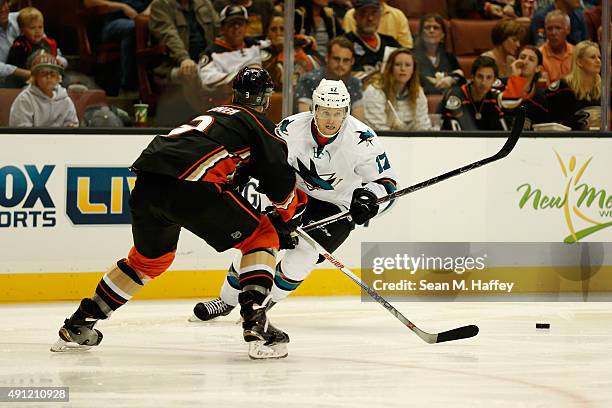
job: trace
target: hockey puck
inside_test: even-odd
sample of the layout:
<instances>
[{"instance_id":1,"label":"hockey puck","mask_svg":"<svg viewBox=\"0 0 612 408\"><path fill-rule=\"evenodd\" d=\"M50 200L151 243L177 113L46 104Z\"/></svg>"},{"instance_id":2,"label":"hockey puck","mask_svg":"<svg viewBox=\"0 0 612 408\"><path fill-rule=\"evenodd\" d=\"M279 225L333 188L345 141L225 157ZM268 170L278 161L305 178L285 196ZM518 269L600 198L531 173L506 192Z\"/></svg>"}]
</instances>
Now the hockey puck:
<instances>
[{"instance_id":1,"label":"hockey puck","mask_svg":"<svg viewBox=\"0 0 612 408\"><path fill-rule=\"evenodd\" d=\"M550 323L536 323L536 329L550 329Z\"/></svg>"}]
</instances>

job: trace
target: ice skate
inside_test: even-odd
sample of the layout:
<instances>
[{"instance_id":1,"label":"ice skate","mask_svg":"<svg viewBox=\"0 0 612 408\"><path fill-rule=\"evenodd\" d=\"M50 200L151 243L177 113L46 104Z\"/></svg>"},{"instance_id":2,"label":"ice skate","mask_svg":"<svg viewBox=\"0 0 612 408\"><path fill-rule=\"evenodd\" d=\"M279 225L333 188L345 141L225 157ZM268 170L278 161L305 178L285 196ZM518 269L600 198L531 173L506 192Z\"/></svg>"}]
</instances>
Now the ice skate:
<instances>
[{"instance_id":1,"label":"ice skate","mask_svg":"<svg viewBox=\"0 0 612 408\"><path fill-rule=\"evenodd\" d=\"M69 318L64 321L64 325L59 329L59 340L51 346L50 351L55 352L85 351L95 346L99 345L103 338L102 333L93 327L100 318L106 318L100 310L97 304L88 298L82 300L78 310Z\"/></svg>"},{"instance_id":2,"label":"ice skate","mask_svg":"<svg viewBox=\"0 0 612 408\"><path fill-rule=\"evenodd\" d=\"M270 324L269 320L266 315L266 311L270 303L271 297L267 297L259 292L253 290L240 293L241 313L244 320L243 325L243 336L245 341L249 343L249 357L252 359L277 359L286 357L288 354L287 345L290 341L289 337L286 333Z\"/></svg>"},{"instance_id":3,"label":"ice skate","mask_svg":"<svg viewBox=\"0 0 612 408\"><path fill-rule=\"evenodd\" d=\"M231 313L235 306L230 305L226 303L220 298L215 299L210 301L202 302L197 303L193 311L193 315L187 320L190 322L205 322L214 320L221 316L225 316Z\"/></svg>"}]
</instances>

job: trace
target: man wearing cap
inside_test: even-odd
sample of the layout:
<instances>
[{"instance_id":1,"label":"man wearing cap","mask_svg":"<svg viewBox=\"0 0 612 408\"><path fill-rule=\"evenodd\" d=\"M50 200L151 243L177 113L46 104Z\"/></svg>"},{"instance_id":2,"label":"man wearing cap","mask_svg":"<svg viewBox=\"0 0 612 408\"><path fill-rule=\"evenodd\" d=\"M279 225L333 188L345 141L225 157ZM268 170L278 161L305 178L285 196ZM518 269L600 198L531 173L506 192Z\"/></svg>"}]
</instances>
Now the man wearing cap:
<instances>
[{"instance_id":1,"label":"man wearing cap","mask_svg":"<svg viewBox=\"0 0 612 408\"><path fill-rule=\"evenodd\" d=\"M18 12L9 13L10 9L8 0L0 0L0 87L4 87L6 78L13 75L26 79L30 77L30 70L19 68L13 65L6 63L9 51L14 41L20 34L19 26L17 20Z\"/></svg>"},{"instance_id":2,"label":"man wearing cap","mask_svg":"<svg viewBox=\"0 0 612 408\"><path fill-rule=\"evenodd\" d=\"M261 39L265 38L274 10L274 4L272 0L213 0L213 4L216 10L220 13L227 5L237 5L242 6L247 10L248 16L248 20L246 36L257 39Z\"/></svg>"},{"instance_id":3,"label":"man wearing cap","mask_svg":"<svg viewBox=\"0 0 612 408\"><path fill-rule=\"evenodd\" d=\"M197 80L197 62L207 46L212 43L217 34L219 23L219 17L210 0L153 0L150 13L149 28L153 36L167 47L169 57L159 66L154 71L159 83L179 83L190 86Z\"/></svg>"},{"instance_id":4,"label":"man wearing cap","mask_svg":"<svg viewBox=\"0 0 612 408\"><path fill-rule=\"evenodd\" d=\"M247 26L249 20L246 8L238 5L228 5L220 11L221 36L216 38L212 44L208 46L199 64L199 77L206 93L203 99L208 101L209 105L216 105L223 102L231 96L231 90L230 83L240 68L251 65L263 65L264 59L271 58L272 54L262 49L269 47L269 42L256 40L246 36Z\"/></svg>"},{"instance_id":5,"label":"man wearing cap","mask_svg":"<svg viewBox=\"0 0 612 408\"><path fill-rule=\"evenodd\" d=\"M258 44L258 41L246 36L247 28L249 17L245 7L237 5L229 5L221 10L219 17L221 28L221 36L216 38L213 43L206 47L205 54L209 56L213 53L221 53L239 50Z\"/></svg>"},{"instance_id":6,"label":"man wearing cap","mask_svg":"<svg viewBox=\"0 0 612 408\"><path fill-rule=\"evenodd\" d=\"M396 39L403 47L411 49L413 48L413 40L409 25L408 19L402 10L388 5L386 1L381 1L382 6L381 17L378 29L378 33L387 35ZM342 25L345 32L355 31L356 23L354 15L355 13L355 9L348 10L343 19Z\"/></svg>"},{"instance_id":7,"label":"man wearing cap","mask_svg":"<svg viewBox=\"0 0 612 408\"><path fill-rule=\"evenodd\" d=\"M41 51L33 55L31 63L31 76L26 87L16 98L11 106L9 122L9 126L14 127L78 127L78 120L74 104L67 94L66 89L59 85L63 71L63 67L59 65L55 56L44 51Z\"/></svg>"},{"instance_id":8,"label":"man wearing cap","mask_svg":"<svg viewBox=\"0 0 612 408\"><path fill-rule=\"evenodd\" d=\"M386 48L392 49L402 47L395 38L377 33L383 9L380 0L356 0L354 3L355 12L354 13L356 24L355 30L344 35L355 44L355 63L353 67L354 72L362 72L366 75L378 69L384 58ZM360 73L359 77L366 76Z\"/></svg>"}]
</instances>

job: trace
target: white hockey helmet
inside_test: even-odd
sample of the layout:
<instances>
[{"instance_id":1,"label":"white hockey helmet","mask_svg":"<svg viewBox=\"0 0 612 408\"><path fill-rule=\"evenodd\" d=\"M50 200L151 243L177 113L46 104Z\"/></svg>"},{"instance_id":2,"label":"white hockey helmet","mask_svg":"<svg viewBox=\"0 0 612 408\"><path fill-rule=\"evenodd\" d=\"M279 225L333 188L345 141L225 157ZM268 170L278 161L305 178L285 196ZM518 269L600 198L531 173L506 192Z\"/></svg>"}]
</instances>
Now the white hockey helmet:
<instances>
[{"instance_id":1,"label":"white hockey helmet","mask_svg":"<svg viewBox=\"0 0 612 408\"><path fill-rule=\"evenodd\" d=\"M339 80L332 80L322 79L318 86L314 91L312 97L312 113L315 118L315 125L322 135L328 137L332 137L332 135L325 135L318 127L316 117L317 107L336 108L344 108L345 112L339 129L341 129L350 113L350 95L343 81Z\"/></svg>"}]
</instances>

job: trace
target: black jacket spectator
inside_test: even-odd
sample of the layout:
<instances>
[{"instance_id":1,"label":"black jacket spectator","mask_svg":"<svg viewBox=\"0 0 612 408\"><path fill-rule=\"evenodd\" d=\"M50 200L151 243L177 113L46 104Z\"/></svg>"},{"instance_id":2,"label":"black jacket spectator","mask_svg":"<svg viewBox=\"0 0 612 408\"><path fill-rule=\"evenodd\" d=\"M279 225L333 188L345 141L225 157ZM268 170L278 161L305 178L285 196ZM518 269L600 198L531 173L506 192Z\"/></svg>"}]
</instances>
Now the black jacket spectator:
<instances>
[{"instance_id":1,"label":"black jacket spectator","mask_svg":"<svg viewBox=\"0 0 612 408\"><path fill-rule=\"evenodd\" d=\"M440 105L443 118L442 130L508 130L504 120L504 114L497 101L499 91L493 89L488 92L481 101L475 102L472 97L470 90L470 83L457 87L453 87L447 94Z\"/></svg>"},{"instance_id":2,"label":"black jacket spectator","mask_svg":"<svg viewBox=\"0 0 612 408\"><path fill-rule=\"evenodd\" d=\"M389 47L396 48L400 48L401 46L398 41L392 37L376 33L375 37L378 43L374 46L364 42L355 32L351 32L344 35L354 43L355 51L355 63L353 66L353 71L361 71L370 72L379 69L384 57L385 48Z\"/></svg>"}]
</instances>

